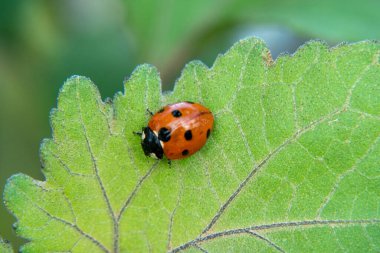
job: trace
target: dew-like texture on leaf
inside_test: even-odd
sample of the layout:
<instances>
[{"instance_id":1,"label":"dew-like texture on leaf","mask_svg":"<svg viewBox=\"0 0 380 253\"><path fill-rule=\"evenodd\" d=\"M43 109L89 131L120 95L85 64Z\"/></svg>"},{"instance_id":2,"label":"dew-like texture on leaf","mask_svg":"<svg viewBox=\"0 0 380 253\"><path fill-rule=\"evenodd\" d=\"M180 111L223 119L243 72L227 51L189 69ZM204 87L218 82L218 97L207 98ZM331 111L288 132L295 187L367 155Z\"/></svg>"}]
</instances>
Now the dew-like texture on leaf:
<instances>
[{"instance_id":1,"label":"dew-like texture on leaf","mask_svg":"<svg viewBox=\"0 0 380 253\"><path fill-rule=\"evenodd\" d=\"M3 253L13 253L13 251L12 247L9 242L8 242L4 240L0 237L0 252Z\"/></svg>"},{"instance_id":2,"label":"dew-like texture on leaf","mask_svg":"<svg viewBox=\"0 0 380 253\"><path fill-rule=\"evenodd\" d=\"M30 241L22 247L21 252L245 252L340 252L353 251L378 252L380 248L380 116L380 44L371 41L331 48L320 42L311 42L303 46L292 56L282 56L274 64L267 48L262 41L253 38L238 42L225 54L217 58L211 69L198 62L191 62L185 68L172 93L161 95L159 75L155 68L145 65L139 66L125 84L125 92L116 94L112 102L103 102L95 85L87 78L76 76L69 79L60 92L57 108L51 114L53 138L43 141L41 155L46 181L38 181L21 174L11 177L6 186L4 197L7 207L18 218L16 233ZM159 110L162 105L180 101L192 101L202 103L214 112L215 125L207 144L198 153L184 160L173 161L170 167L166 160L160 161L145 157L141 149L139 136L132 134L148 123L149 115L146 109Z\"/></svg>"}]
</instances>

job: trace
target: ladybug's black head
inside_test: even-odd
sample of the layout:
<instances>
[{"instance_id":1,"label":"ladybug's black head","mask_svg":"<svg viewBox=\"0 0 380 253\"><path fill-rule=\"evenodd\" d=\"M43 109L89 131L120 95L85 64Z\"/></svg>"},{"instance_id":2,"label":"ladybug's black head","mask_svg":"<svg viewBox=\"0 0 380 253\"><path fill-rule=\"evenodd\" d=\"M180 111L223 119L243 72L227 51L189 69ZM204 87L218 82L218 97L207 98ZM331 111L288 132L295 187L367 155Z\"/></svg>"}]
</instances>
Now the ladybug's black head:
<instances>
[{"instance_id":1,"label":"ladybug's black head","mask_svg":"<svg viewBox=\"0 0 380 253\"><path fill-rule=\"evenodd\" d=\"M148 127L144 127L143 129L142 127L142 138L141 145L144 152L146 156L150 156L158 159L162 159L163 157L163 149L157 135Z\"/></svg>"}]
</instances>

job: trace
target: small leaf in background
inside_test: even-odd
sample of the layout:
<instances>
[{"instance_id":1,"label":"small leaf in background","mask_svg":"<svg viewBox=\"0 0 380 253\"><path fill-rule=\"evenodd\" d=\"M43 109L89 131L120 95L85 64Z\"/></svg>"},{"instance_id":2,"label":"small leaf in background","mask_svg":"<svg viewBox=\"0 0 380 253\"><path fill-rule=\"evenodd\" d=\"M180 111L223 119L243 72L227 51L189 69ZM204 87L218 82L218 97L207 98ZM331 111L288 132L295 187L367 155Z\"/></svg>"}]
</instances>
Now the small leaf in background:
<instances>
[{"instance_id":1,"label":"small leaf in background","mask_svg":"<svg viewBox=\"0 0 380 253\"><path fill-rule=\"evenodd\" d=\"M30 241L22 247L22 252L129 252L230 251L237 252L248 251L313 252L348 251L376 252L380 250L379 177L380 137L380 44L373 42L363 42L330 49L322 42L311 42L300 48L294 56L282 56L273 64L269 51L262 41L253 38L238 42L228 52L217 59L211 69L199 62L191 62L185 68L172 93L161 96L159 75L153 67L146 65L139 66L126 83L124 93L117 93L112 102L103 102L95 85L87 78L76 76L69 79L62 88L58 100L58 107L51 114L53 137L44 141L41 147L41 154L46 181L37 181L23 174L15 175L8 180L4 195L6 206L18 218L16 233ZM146 124L149 117L145 109L157 110L164 104L185 100L197 101L211 109L215 116L215 129L205 147L192 157L174 162L170 168L166 162L145 157L141 149L139 138L132 133Z\"/></svg>"},{"instance_id":2,"label":"small leaf in background","mask_svg":"<svg viewBox=\"0 0 380 253\"><path fill-rule=\"evenodd\" d=\"M122 1L126 14L127 24L137 43L136 49L138 58L144 61L148 60L160 69L161 75L165 81L164 85L168 85L167 80L172 81L188 59L201 59L209 63L220 50L224 50L238 37L242 26L247 26L253 28L264 24L287 28L300 38L319 38L335 44L341 41L356 41L368 39L376 39L380 37L380 20L377 13L380 8L380 1L368 0L356 1L334 0L336 1L322 0L315 2L300 0L280 1L245 0L223 1L213 0L209 1L195 0L191 1L151 0L144 0L140 1ZM273 29L268 31L272 36L268 35L268 40L273 40ZM249 35L259 35L253 32ZM300 46L300 41L295 44ZM287 47L287 51L292 49Z\"/></svg>"},{"instance_id":3,"label":"small leaf in background","mask_svg":"<svg viewBox=\"0 0 380 253\"><path fill-rule=\"evenodd\" d=\"M257 1L241 0L235 2L234 7L229 9L230 14L239 20L258 20L262 23L282 24L287 26L300 34L313 37L322 38L331 41L351 41L369 39L377 39L380 35L380 31L376 28L380 23L377 12L380 7L380 1L364 0L363 2L353 1L348 3L343 0L337 0L333 1L325 0L321 0L317 3L308 1L297 0L287 1L276 1L275 3L270 1Z\"/></svg>"}]
</instances>

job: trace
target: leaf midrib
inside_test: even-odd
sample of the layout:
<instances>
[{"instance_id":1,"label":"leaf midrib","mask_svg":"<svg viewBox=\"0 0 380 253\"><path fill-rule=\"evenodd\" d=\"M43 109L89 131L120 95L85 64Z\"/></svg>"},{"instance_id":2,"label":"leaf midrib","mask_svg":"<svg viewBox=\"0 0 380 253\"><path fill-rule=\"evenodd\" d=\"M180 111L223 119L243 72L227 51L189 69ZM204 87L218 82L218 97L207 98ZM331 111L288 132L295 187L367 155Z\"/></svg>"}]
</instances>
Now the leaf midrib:
<instances>
[{"instance_id":1,"label":"leaf midrib","mask_svg":"<svg viewBox=\"0 0 380 253\"><path fill-rule=\"evenodd\" d=\"M292 227L312 227L310 228L318 227L326 225L333 225L337 227L346 227L354 225L361 225L380 224L380 219L365 219L361 220L308 220L304 221L284 222L260 225L243 228L233 229L223 231L209 234L204 236L197 237L197 238L182 245L168 252L169 253L174 253L182 251L199 243L204 242L215 239L221 237L231 236L239 234L250 234L255 233L255 236L262 240L266 241L268 243L273 247L280 251L281 251L273 245L277 245L265 237L261 238L257 236L256 235L263 236L254 232L258 231L270 231L276 229L284 229Z\"/></svg>"}]
</instances>

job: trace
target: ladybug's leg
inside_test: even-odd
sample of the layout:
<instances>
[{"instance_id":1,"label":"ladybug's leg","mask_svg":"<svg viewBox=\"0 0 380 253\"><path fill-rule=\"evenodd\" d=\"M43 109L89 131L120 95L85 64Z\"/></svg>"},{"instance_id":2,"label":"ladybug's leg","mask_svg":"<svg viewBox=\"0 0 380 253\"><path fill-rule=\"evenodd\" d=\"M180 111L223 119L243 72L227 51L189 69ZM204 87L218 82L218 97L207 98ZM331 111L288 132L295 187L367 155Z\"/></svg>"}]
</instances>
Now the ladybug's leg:
<instances>
[{"instance_id":1,"label":"ladybug's leg","mask_svg":"<svg viewBox=\"0 0 380 253\"><path fill-rule=\"evenodd\" d=\"M169 167L171 168L172 162L171 160L168 160Z\"/></svg>"},{"instance_id":2,"label":"ladybug's leg","mask_svg":"<svg viewBox=\"0 0 380 253\"><path fill-rule=\"evenodd\" d=\"M140 136L142 136L142 132L139 132L133 131L133 134Z\"/></svg>"},{"instance_id":3,"label":"ladybug's leg","mask_svg":"<svg viewBox=\"0 0 380 253\"><path fill-rule=\"evenodd\" d=\"M153 116L155 114L147 108L146 111L151 115L149 116Z\"/></svg>"},{"instance_id":4,"label":"ladybug's leg","mask_svg":"<svg viewBox=\"0 0 380 253\"><path fill-rule=\"evenodd\" d=\"M141 132L133 131L133 134L140 136L140 137L143 136L144 130L146 128L143 127Z\"/></svg>"}]
</instances>

